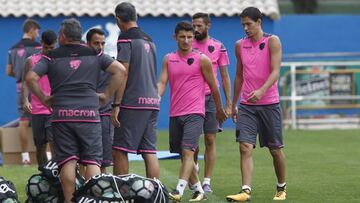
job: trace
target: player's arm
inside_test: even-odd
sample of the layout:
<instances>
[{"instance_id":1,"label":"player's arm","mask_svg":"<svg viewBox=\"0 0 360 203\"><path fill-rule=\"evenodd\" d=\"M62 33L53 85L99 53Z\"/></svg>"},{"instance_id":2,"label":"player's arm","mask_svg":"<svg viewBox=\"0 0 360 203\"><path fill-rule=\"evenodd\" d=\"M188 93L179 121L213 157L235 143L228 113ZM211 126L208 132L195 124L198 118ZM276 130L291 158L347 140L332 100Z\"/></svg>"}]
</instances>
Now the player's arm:
<instances>
[{"instance_id":1,"label":"player's arm","mask_svg":"<svg viewBox=\"0 0 360 203\"><path fill-rule=\"evenodd\" d=\"M118 119L118 115L120 111L120 106L123 94L124 94L125 89L128 77L129 65L129 63L123 62L121 62L121 64L124 68L125 73L123 78L121 81L120 87L115 91L113 104L114 104L113 108L112 109L111 118L112 122L115 127L120 127L120 123Z\"/></svg>"},{"instance_id":2,"label":"player's arm","mask_svg":"<svg viewBox=\"0 0 360 203\"><path fill-rule=\"evenodd\" d=\"M237 119L237 103L240 96L241 91L243 82L243 67L241 59L240 46L240 39L235 45L235 53L237 61L236 68L236 72L234 82L233 98L232 103L232 118L235 123Z\"/></svg>"},{"instance_id":3,"label":"player's arm","mask_svg":"<svg viewBox=\"0 0 360 203\"><path fill-rule=\"evenodd\" d=\"M32 107L30 103L28 98L29 92L29 90L25 81L26 79L26 75L32 68L32 61L31 57L28 57L25 62L24 70L22 76L22 86L21 97L23 100L23 108L25 112L31 113L32 111Z\"/></svg>"},{"instance_id":4,"label":"player's arm","mask_svg":"<svg viewBox=\"0 0 360 203\"><path fill-rule=\"evenodd\" d=\"M271 36L269 40L269 46L271 61L271 72L268 78L265 82L259 89L252 92L249 96L248 101L254 103L256 103L271 86L279 79L280 75L280 70L282 54L281 45L279 38L276 36Z\"/></svg>"},{"instance_id":5,"label":"player's arm","mask_svg":"<svg viewBox=\"0 0 360 203\"><path fill-rule=\"evenodd\" d=\"M167 68L168 60L166 56L165 56L163 60L162 67L162 69L159 80L157 85L158 89L158 94L161 96L159 97L163 96L164 93L166 89L166 87L168 80L168 66Z\"/></svg>"},{"instance_id":6,"label":"player's arm","mask_svg":"<svg viewBox=\"0 0 360 203\"><path fill-rule=\"evenodd\" d=\"M6 74L11 77L15 77L15 73L13 67L13 65L11 64L7 64L6 70Z\"/></svg>"},{"instance_id":7,"label":"player's arm","mask_svg":"<svg viewBox=\"0 0 360 203\"><path fill-rule=\"evenodd\" d=\"M125 67L121 63L116 60L114 60L108 67L106 70L111 76L110 80L108 85L104 91L104 94L106 98L109 98L116 93L119 97L120 98L122 97L124 90L123 88L122 91L116 91L119 90L121 87L123 82L127 76L128 73ZM119 100L121 99L116 100L115 98L115 103L119 103L120 102Z\"/></svg>"},{"instance_id":8,"label":"player's arm","mask_svg":"<svg viewBox=\"0 0 360 203\"><path fill-rule=\"evenodd\" d=\"M228 72L228 70L227 66L221 66L220 68L220 72L222 83L223 90L226 98L226 109L225 109L227 114L230 115L231 113L232 104L231 99L231 87L230 80Z\"/></svg>"},{"instance_id":9,"label":"player's arm","mask_svg":"<svg viewBox=\"0 0 360 203\"><path fill-rule=\"evenodd\" d=\"M29 70L27 74L26 75L26 83L31 92L36 95L36 97L40 100L42 104L50 109L51 103L50 105L50 101L47 96L43 93L38 84L38 80L40 79L39 75L32 70Z\"/></svg>"},{"instance_id":10,"label":"player's arm","mask_svg":"<svg viewBox=\"0 0 360 203\"><path fill-rule=\"evenodd\" d=\"M220 92L216 82L214 74L212 69L212 65L210 60L207 56L203 55L201 57L201 70L205 80L210 88L212 96L213 96L216 107L217 112L216 114L217 118L220 123L224 122L226 120L227 116L222 107Z\"/></svg>"}]
</instances>

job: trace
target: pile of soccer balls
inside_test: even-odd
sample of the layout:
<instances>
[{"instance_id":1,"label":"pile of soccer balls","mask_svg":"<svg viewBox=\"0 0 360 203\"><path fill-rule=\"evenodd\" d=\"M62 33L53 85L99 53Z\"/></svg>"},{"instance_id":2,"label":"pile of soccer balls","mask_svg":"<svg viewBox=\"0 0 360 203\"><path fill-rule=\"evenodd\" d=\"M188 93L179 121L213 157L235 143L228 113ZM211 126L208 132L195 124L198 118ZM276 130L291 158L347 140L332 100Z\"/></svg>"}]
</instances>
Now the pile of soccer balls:
<instances>
[{"instance_id":1,"label":"pile of soccer balls","mask_svg":"<svg viewBox=\"0 0 360 203\"><path fill-rule=\"evenodd\" d=\"M36 203L40 202L49 203L58 203L63 202L63 194L59 177L59 171L56 162L50 161L43 166L39 167L41 173L32 175L29 179L26 187L26 191L27 197L26 203ZM76 188L80 188L85 181L83 177L77 172Z\"/></svg>"},{"instance_id":2,"label":"pile of soccer balls","mask_svg":"<svg viewBox=\"0 0 360 203\"><path fill-rule=\"evenodd\" d=\"M167 203L168 201L167 191L165 187L159 180L155 179L150 179L140 176L133 174L126 175L122 176L117 176L105 174L101 174L93 177L83 185L80 189L75 192L74 196L73 201L81 203L84 202L120 202L163 203Z\"/></svg>"}]
</instances>

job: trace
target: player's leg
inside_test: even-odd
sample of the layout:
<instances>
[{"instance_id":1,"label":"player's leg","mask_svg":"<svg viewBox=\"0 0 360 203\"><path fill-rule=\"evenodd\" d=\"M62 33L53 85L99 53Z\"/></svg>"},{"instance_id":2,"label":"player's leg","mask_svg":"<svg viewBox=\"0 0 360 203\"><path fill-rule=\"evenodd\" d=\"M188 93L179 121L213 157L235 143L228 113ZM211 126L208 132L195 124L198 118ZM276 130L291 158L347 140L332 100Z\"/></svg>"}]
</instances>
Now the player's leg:
<instances>
[{"instance_id":1,"label":"player's leg","mask_svg":"<svg viewBox=\"0 0 360 203\"><path fill-rule=\"evenodd\" d=\"M259 111L260 122L259 123L259 137L260 145L268 147L273 159L273 164L276 176L278 181L276 186L277 190L273 200L286 200L286 183L285 179L286 171L285 156L282 150L283 147L282 124L281 110L278 104L273 105L269 105L261 107L261 111Z\"/></svg>"},{"instance_id":2,"label":"player's leg","mask_svg":"<svg viewBox=\"0 0 360 203\"><path fill-rule=\"evenodd\" d=\"M146 128L140 144L139 151L141 153L144 160L145 161L146 175L149 178L153 178L155 177L159 179L160 177L160 168L158 159L156 155L156 151L157 135L156 136L157 125L158 111L154 111L144 110L144 114L142 115L148 117L147 127Z\"/></svg>"},{"instance_id":3,"label":"player's leg","mask_svg":"<svg viewBox=\"0 0 360 203\"><path fill-rule=\"evenodd\" d=\"M239 142L240 160L240 168L242 179L242 184L241 191L237 194L233 195L229 195L225 198L229 201L236 201L240 202L247 201L251 199L251 183L253 172L253 167L254 169L253 163L252 152L256 144L256 140L258 129L257 127L258 125L256 113L256 107L241 105L239 109L237 122L236 129L236 141Z\"/></svg>"},{"instance_id":4,"label":"player's leg","mask_svg":"<svg viewBox=\"0 0 360 203\"><path fill-rule=\"evenodd\" d=\"M23 110L23 104L22 100L21 93L18 93L17 98L17 105L19 116L19 131L20 143L22 160L22 164L26 165L31 164L30 156L28 146L28 129L31 117L31 115Z\"/></svg>"},{"instance_id":5,"label":"player's leg","mask_svg":"<svg viewBox=\"0 0 360 203\"><path fill-rule=\"evenodd\" d=\"M45 126L47 121L47 116L45 115L31 115L31 119L33 136L34 143L36 147L36 156L39 167L47 162L46 147L47 140L46 135L46 130Z\"/></svg>"},{"instance_id":6,"label":"player's leg","mask_svg":"<svg viewBox=\"0 0 360 203\"><path fill-rule=\"evenodd\" d=\"M71 200L73 196L73 194L75 190L76 169L77 160L70 160L61 166L60 174L60 178L63 192L64 196L64 201L65 203L69 203L73 202Z\"/></svg>"}]
</instances>

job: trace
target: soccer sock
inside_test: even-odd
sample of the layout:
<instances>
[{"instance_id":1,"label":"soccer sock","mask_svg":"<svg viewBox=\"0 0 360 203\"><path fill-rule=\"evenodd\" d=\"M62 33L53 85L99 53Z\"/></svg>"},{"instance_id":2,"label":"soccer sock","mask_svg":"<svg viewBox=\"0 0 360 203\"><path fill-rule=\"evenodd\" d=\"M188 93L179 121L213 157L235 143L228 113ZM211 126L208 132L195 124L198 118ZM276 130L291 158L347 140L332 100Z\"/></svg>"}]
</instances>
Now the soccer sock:
<instances>
[{"instance_id":1,"label":"soccer sock","mask_svg":"<svg viewBox=\"0 0 360 203\"><path fill-rule=\"evenodd\" d=\"M178 190L180 195L182 196L184 192L184 188L185 189L187 185L187 181L182 179L179 179L178 182L176 189Z\"/></svg>"},{"instance_id":2,"label":"soccer sock","mask_svg":"<svg viewBox=\"0 0 360 203\"><path fill-rule=\"evenodd\" d=\"M281 188L285 186L286 186L286 182L282 183L277 183L277 187L281 187Z\"/></svg>"},{"instance_id":3,"label":"soccer sock","mask_svg":"<svg viewBox=\"0 0 360 203\"><path fill-rule=\"evenodd\" d=\"M53 159L52 158L52 153L50 152L46 152L47 158L49 160Z\"/></svg>"},{"instance_id":4,"label":"soccer sock","mask_svg":"<svg viewBox=\"0 0 360 203\"><path fill-rule=\"evenodd\" d=\"M208 184L206 185L210 185L211 178L204 178L203 185Z\"/></svg>"},{"instance_id":5,"label":"soccer sock","mask_svg":"<svg viewBox=\"0 0 360 203\"><path fill-rule=\"evenodd\" d=\"M243 185L242 188L242 190L245 190L246 189L250 191L251 193L251 187L247 185Z\"/></svg>"},{"instance_id":6,"label":"soccer sock","mask_svg":"<svg viewBox=\"0 0 360 203\"><path fill-rule=\"evenodd\" d=\"M201 185L200 181L197 182L197 183L193 185L193 187L195 191L199 191L200 193L204 193L204 191Z\"/></svg>"},{"instance_id":7,"label":"soccer sock","mask_svg":"<svg viewBox=\"0 0 360 203\"><path fill-rule=\"evenodd\" d=\"M21 153L22 159L22 161L26 161L24 160L30 161L30 159L29 152L23 152Z\"/></svg>"}]
</instances>

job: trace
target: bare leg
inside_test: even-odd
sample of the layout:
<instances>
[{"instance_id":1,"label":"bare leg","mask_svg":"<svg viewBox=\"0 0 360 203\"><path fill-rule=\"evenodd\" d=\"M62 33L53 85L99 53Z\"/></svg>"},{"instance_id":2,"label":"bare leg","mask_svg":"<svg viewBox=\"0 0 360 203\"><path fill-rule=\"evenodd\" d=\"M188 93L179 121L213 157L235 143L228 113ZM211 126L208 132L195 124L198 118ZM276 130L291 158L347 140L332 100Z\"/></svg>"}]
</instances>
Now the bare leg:
<instances>
[{"instance_id":1,"label":"bare leg","mask_svg":"<svg viewBox=\"0 0 360 203\"><path fill-rule=\"evenodd\" d=\"M204 136L205 140L205 151L204 155L205 161L205 170L204 177L207 178L211 178L213 169L215 164L216 158L216 134L207 134Z\"/></svg>"},{"instance_id":2,"label":"bare leg","mask_svg":"<svg viewBox=\"0 0 360 203\"><path fill-rule=\"evenodd\" d=\"M241 142L240 143L240 164L242 179L242 185L246 185L250 186L251 184L252 175L253 171L253 160L252 155L253 145L249 143Z\"/></svg>"},{"instance_id":3,"label":"bare leg","mask_svg":"<svg viewBox=\"0 0 360 203\"><path fill-rule=\"evenodd\" d=\"M275 171L278 181L278 183L285 183L286 168L285 161L285 156L282 150L280 149L270 149L270 152L273 158L273 163Z\"/></svg>"},{"instance_id":4,"label":"bare leg","mask_svg":"<svg viewBox=\"0 0 360 203\"><path fill-rule=\"evenodd\" d=\"M113 150L113 162L114 160L113 173L115 175L121 175L128 174L129 172L129 168L128 155L126 152L115 150Z\"/></svg>"},{"instance_id":5,"label":"bare leg","mask_svg":"<svg viewBox=\"0 0 360 203\"><path fill-rule=\"evenodd\" d=\"M85 175L85 179L88 180L93 176L98 175L101 173L100 168L98 165L89 165L89 163L86 167Z\"/></svg>"},{"instance_id":6,"label":"bare leg","mask_svg":"<svg viewBox=\"0 0 360 203\"><path fill-rule=\"evenodd\" d=\"M20 141L21 148L22 152L27 152L29 151L28 146L28 135L27 130L29 125L29 121L27 120L22 120L24 121L20 121L19 124Z\"/></svg>"},{"instance_id":7,"label":"bare leg","mask_svg":"<svg viewBox=\"0 0 360 203\"><path fill-rule=\"evenodd\" d=\"M76 165L77 161L75 160L71 160L63 165L60 172L60 176L62 188L65 200L64 202L66 203L70 203L72 202L71 200L73 196L73 194L75 190L75 186L76 170Z\"/></svg>"},{"instance_id":8,"label":"bare leg","mask_svg":"<svg viewBox=\"0 0 360 203\"><path fill-rule=\"evenodd\" d=\"M146 174L147 177L150 178L155 178L159 179L160 175L160 171L159 162L157 157L156 154L142 154L142 156L145 162Z\"/></svg>"}]
</instances>

